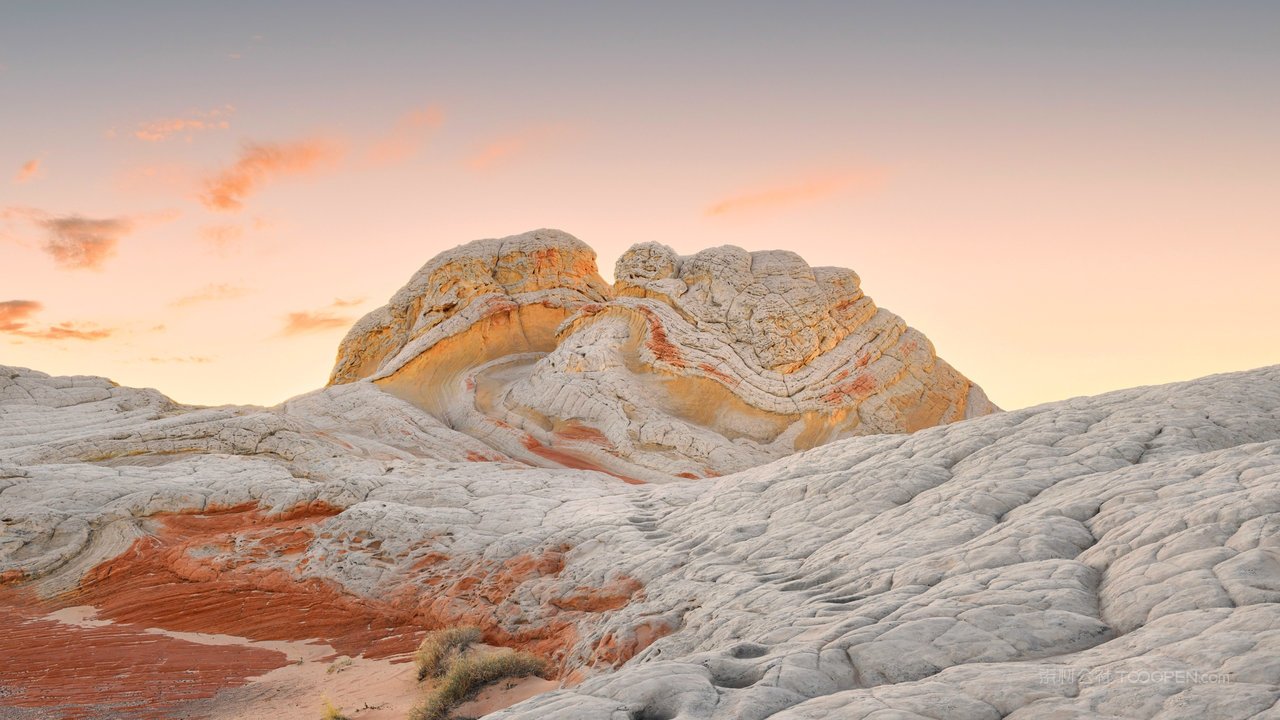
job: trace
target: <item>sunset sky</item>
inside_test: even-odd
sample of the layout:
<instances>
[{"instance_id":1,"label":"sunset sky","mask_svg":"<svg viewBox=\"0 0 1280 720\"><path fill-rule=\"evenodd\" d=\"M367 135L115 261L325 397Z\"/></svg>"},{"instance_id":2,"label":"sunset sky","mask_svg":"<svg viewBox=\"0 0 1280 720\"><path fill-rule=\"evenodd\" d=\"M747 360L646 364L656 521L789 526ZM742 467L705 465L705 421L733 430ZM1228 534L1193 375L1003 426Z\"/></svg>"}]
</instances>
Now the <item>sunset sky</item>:
<instances>
[{"instance_id":1,"label":"sunset sky","mask_svg":"<svg viewBox=\"0 0 1280 720\"><path fill-rule=\"evenodd\" d=\"M1272 2L947 2L683 3L161 2L4 2L0 13L0 362L60 374L94 374L193 403L274 403L324 384L339 341L356 317L382 304L430 257L464 241L558 227L594 246L607 280L618 255L633 243L659 240L686 254L720 244L799 251L811 264L854 268L869 295L925 333L945 357L1005 408L1280 362L1280 3Z\"/></svg>"}]
</instances>

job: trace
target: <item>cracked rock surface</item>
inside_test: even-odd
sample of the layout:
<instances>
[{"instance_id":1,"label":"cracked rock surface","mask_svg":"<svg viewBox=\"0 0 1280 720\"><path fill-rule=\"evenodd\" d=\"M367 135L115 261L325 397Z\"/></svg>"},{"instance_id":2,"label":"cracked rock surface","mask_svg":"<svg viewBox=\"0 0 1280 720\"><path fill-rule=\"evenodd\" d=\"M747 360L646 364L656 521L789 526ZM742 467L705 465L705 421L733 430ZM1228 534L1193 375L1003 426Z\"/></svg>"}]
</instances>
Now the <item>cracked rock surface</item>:
<instances>
[{"instance_id":1,"label":"cracked rock surface","mask_svg":"<svg viewBox=\"0 0 1280 720\"><path fill-rule=\"evenodd\" d=\"M547 230L466 245L429 262L386 306L361 320L343 342L330 386L271 407L191 407L98 377L58 377L0 365L0 628L0 718L198 718L257 675L292 664L275 643L322 643L336 654L374 661L403 658L431 628L478 626L486 643L522 649L550 660L560 687L489 715L503 720L666 720L844 718L1280 718L1280 365L998 413L974 385L937 357L928 341L864 295L852 271L810 267L792 253L716 248L685 257L653 242L635 246L618 261L613 287L599 278L590 248L562 232ZM198 646L183 632L242 639L248 646Z\"/></svg>"},{"instance_id":2,"label":"cracked rock surface","mask_svg":"<svg viewBox=\"0 0 1280 720\"><path fill-rule=\"evenodd\" d=\"M464 623L482 626L488 639L552 657L566 686L498 712L495 718L806 718L1275 717L1280 679L1280 366L1180 383L1079 398L901 434L840 440L723 478L636 486L600 472L529 467L502 456L467 461L468 453L494 452L367 382L334 386L272 408L189 408L97 378L57 378L13 367L0 371L0 578L48 603L94 604L109 617L268 638L283 623L357 653L408 649L421 628ZM243 611L246 592L267 598L249 619ZM238 613L223 613L224 595L239 598Z\"/></svg>"}]
</instances>

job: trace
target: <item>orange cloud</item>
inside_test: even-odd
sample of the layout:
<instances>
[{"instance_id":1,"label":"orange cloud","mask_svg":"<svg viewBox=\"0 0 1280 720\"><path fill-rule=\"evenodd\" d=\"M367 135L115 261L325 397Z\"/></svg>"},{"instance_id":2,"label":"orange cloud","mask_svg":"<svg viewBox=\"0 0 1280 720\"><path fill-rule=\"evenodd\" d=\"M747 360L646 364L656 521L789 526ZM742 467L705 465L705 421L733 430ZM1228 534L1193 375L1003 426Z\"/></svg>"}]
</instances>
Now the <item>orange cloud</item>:
<instances>
[{"instance_id":1,"label":"orange cloud","mask_svg":"<svg viewBox=\"0 0 1280 720\"><path fill-rule=\"evenodd\" d=\"M341 149L333 142L317 139L311 139L293 143L277 144L247 144L236 162L206 181L205 190L200 196L201 203L213 211L233 211L242 208L245 198L276 177L304 175L315 172L336 161L341 155Z\"/></svg>"},{"instance_id":2,"label":"orange cloud","mask_svg":"<svg viewBox=\"0 0 1280 720\"><path fill-rule=\"evenodd\" d=\"M793 184L740 194L713 204L706 209L706 216L718 216L747 211L773 209L830 196L843 191L856 189L869 190L882 184L884 175L882 171L877 170L861 174L841 173L814 177Z\"/></svg>"},{"instance_id":3,"label":"orange cloud","mask_svg":"<svg viewBox=\"0 0 1280 720\"><path fill-rule=\"evenodd\" d=\"M56 340L74 339L91 341L105 339L111 336L115 331L111 329L100 328L92 324L61 323L38 330L28 330L28 318L43 309L42 303L29 300L11 300L0 302L0 331L25 338L40 340Z\"/></svg>"},{"instance_id":4,"label":"orange cloud","mask_svg":"<svg viewBox=\"0 0 1280 720\"><path fill-rule=\"evenodd\" d=\"M549 145L563 136L566 130L560 126L528 128L529 129L497 139L477 149L468 159L467 163L475 171L485 171L535 149Z\"/></svg>"},{"instance_id":5,"label":"orange cloud","mask_svg":"<svg viewBox=\"0 0 1280 720\"><path fill-rule=\"evenodd\" d=\"M41 174L41 166L42 162L39 158L30 160L23 164L15 175L13 181L16 184L23 184L37 177Z\"/></svg>"},{"instance_id":6,"label":"orange cloud","mask_svg":"<svg viewBox=\"0 0 1280 720\"><path fill-rule=\"evenodd\" d=\"M442 125L444 116L439 108L433 106L410 112L401 118L389 134L372 145L367 154L368 161L375 164L388 164L403 161L415 155L421 148L430 133Z\"/></svg>"},{"instance_id":7,"label":"orange cloud","mask_svg":"<svg viewBox=\"0 0 1280 720\"><path fill-rule=\"evenodd\" d=\"M70 339L90 341L102 340L111 336L115 331L114 329L100 328L92 324L60 323L39 331L19 331L15 333L24 337L41 340L49 340L56 341Z\"/></svg>"},{"instance_id":8,"label":"orange cloud","mask_svg":"<svg viewBox=\"0 0 1280 720\"><path fill-rule=\"evenodd\" d=\"M188 132L187 139L191 139L190 133L196 131L229 129L230 124L226 117L234 113L235 109L231 104L205 112L195 111L190 117L180 118L162 118L141 123L133 134L135 138L149 142L163 142L176 133Z\"/></svg>"},{"instance_id":9,"label":"orange cloud","mask_svg":"<svg viewBox=\"0 0 1280 720\"><path fill-rule=\"evenodd\" d=\"M281 334L286 336L350 326L354 319L349 316L335 314L333 310L351 307L364 302L364 298L349 300L337 298L328 307L314 311L305 311L289 313L285 318L286 322Z\"/></svg>"},{"instance_id":10,"label":"orange cloud","mask_svg":"<svg viewBox=\"0 0 1280 720\"><path fill-rule=\"evenodd\" d=\"M29 316L39 311L43 308L42 304L36 301L26 300L10 300L0 302L0 332L15 332L23 330L27 325L26 321Z\"/></svg>"},{"instance_id":11,"label":"orange cloud","mask_svg":"<svg viewBox=\"0 0 1280 720\"><path fill-rule=\"evenodd\" d=\"M120 239L131 232L135 226L135 222L128 218L91 219L76 215L43 219L36 221L49 235L42 248L59 266L70 269L100 269L105 260L113 256Z\"/></svg>"},{"instance_id":12,"label":"orange cloud","mask_svg":"<svg viewBox=\"0 0 1280 720\"><path fill-rule=\"evenodd\" d=\"M210 284L192 294L178 298L170 303L170 307L185 307L202 303L233 299L241 297L250 292L246 288L224 284Z\"/></svg>"},{"instance_id":13,"label":"orange cloud","mask_svg":"<svg viewBox=\"0 0 1280 720\"><path fill-rule=\"evenodd\" d=\"M290 313L286 317L286 323L280 334L288 336L349 326L354 318L343 316L338 316L326 311L318 311L312 312L305 311Z\"/></svg>"}]
</instances>

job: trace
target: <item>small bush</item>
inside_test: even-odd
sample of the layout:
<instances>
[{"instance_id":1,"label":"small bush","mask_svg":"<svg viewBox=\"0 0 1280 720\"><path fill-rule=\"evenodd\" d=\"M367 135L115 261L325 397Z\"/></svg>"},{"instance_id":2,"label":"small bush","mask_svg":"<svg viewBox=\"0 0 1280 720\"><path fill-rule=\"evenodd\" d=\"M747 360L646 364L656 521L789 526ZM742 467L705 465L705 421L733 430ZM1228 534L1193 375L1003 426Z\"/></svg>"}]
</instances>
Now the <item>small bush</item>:
<instances>
[{"instance_id":1,"label":"small bush","mask_svg":"<svg viewBox=\"0 0 1280 720\"><path fill-rule=\"evenodd\" d=\"M505 678L515 678L545 674L549 668L543 659L521 652L503 652L481 657L459 657L452 662L444 676L433 690L410 714L410 720L445 720L451 710L464 702L485 686Z\"/></svg>"},{"instance_id":2,"label":"small bush","mask_svg":"<svg viewBox=\"0 0 1280 720\"><path fill-rule=\"evenodd\" d=\"M418 669L418 681L422 680L429 676L440 677L446 673L451 658L456 658L466 651L470 646L481 638L482 632L476 627L456 627L429 632L420 645L415 656L415 663Z\"/></svg>"},{"instance_id":3,"label":"small bush","mask_svg":"<svg viewBox=\"0 0 1280 720\"><path fill-rule=\"evenodd\" d=\"M351 720L348 716L343 713L341 708L336 706L327 698L322 698L322 713L321 720Z\"/></svg>"}]
</instances>

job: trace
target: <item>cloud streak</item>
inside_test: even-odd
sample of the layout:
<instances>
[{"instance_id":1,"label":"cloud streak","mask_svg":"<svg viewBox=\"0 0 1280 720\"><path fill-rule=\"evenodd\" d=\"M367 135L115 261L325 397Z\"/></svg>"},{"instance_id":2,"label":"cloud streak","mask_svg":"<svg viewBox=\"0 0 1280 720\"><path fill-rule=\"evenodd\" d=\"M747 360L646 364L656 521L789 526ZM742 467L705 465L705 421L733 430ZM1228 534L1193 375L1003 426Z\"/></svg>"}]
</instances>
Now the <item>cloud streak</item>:
<instances>
[{"instance_id":1,"label":"cloud streak","mask_svg":"<svg viewBox=\"0 0 1280 720\"><path fill-rule=\"evenodd\" d=\"M374 165L391 164L409 159L419 152L432 131L437 129L443 124L444 118L443 112L437 107L432 106L422 109L412 111L401 117L389 134L373 143L367 152L367 160Z\"/></svg>"},{"instance_id":2,"label":"cloud streak","mask_svg":"<svg viewBox=\"0 0 1280 720\"><path fill-rule=\"evenodd\" d=\"M291 143L269 144L246 144L236 161L230 166L206 180L204 190L199 199L208 209L216 211L234 211L242 208L245 200L268 183L282 177L307 175L316 173L335 163L341 156L341 148L334 142L321 139L310 139Z\"/></svg>"},{"instance_id":3,"label":"cloud streak","mask_svg":"<svg viewBox=\"0 0 1280 720\"><path fill-rule=\"evenodd\" d=\"M24 184L32 180L41 175L41 171L42 161L37 158L28 161L21 166L13 178L14 184Z\"/></svg>"},{"instance_id":4,"label":"cloud streak","mask_svg":"<svg viewBox=\"0 0 1280 720\"><path fill-rule=\"evenodd\" d=\"M339 328L349 327L354 320L353 317L336 313L335 311L352 307L364 302L364 298L348 300L337 297L328 307L319 310L288 313L285 317L285 324L280 334L284 336L290 336Z\"/></svg>"},{"instance_id":5,"label":"cloud streak","mask_svg":"<svg viewBox=\"0 0 1280 720\"><path fill-rule=\"evenodd\" d=\"M790 184L737 194L708 206L705 211L706 216L721 216L751 211L772 210L820 199L851 190L871 190L883 184L884 172L877 170L861 173L837 173L812 177Z\"/></svg>"},{"instance_id":6,"label":"cloud streak","mask_svg":"<svg viewBox=\"0 0 1280 720\"><path fill-rule=\"evenodd\" d=\"M352 317L336 315L329 311L304 311L290 313L285 317L286 323L280 334L290 336L348 326L353 321Z\"/></svg>"},{"instance_id":7,"label":"cloud streak","mask_svg":"<svg viewBox=\"0 0 1280 720\"><path fill-rule=\"evenodd\" d=\"M208 356L174 356L168 357L152 356L145 359L145 362L157 364L171 363L194 364L204 364L213 362L214 357Z\"/></svg>"},{"instance_id":8,"label":"cloud streak","mask_svg":"<svg viewBox=\"0 0 1280 720\"><path fill-rule=\"evenodd\" d=\"M119 241L134 230L136 222L129 218L116 218L94 219L73 215L69 216L40 219L36 221L49 234L41 248L53 258L56 264L67 269L100 269L105 261L114 255Z\"/></svg>"},{"instance_id":9,"label":"cloud streak","mask_svg":"<svg viewBox=\"0 0 1280 720\"><path fill-rule=\"evenodd\" d=\"M161 118L141 123L133 135L137 139L148 142L162 142L179 133L187 133L186 137L190 141L193 132L212 130L225 130L230 128L230 122L226 118L235 112L235 108L231 104L207 111L197 111L186 117Z\"/></svg>"},{"instance_id":10,"label":"cloud streak","mask_svg":"<svg viewBox=\"0 0 1280 720\"><path fill-rule=\"evenodd\" d=\"M72 323L67 322L54 325L39 331L19 331L15 334L32 339L57 341L70 339L86 341L95 341L107 339L114 334L115 330L108 328L100 328L96 325Z\"/></svg>"},{"instance_id":11,"label":"cloud streak","mask_svg":"<svg viewBox=\"0 0 1280 720\"><path fill-rule=\"evenodd\" d=\"M92 324L84 324L65 322L43 328L38 330L28 329L30 317L41 311L44 307L40 302L29 300L0 301L0 332L6 333L29 339L58 341L70 339L92 341L106 339L114 333L115 329L101 328Z\"/></svg>"},{"instance_id":12,"label":"cloud streak","mask_svg":"<svg viewBox=\"0 0 1280 720\"><path fill-rule=\"evenodd\" d=\"M200 304L234 299L242 297L250 292L247 288L225 284L210 284L191 294L176 299L170 303L170 307L187 307Z\"/></svg>"},{"instance_id":13,"label":"cloud streak","mask_svg":"<svg viewBox=\"0 0 1280 720\"><path fill-rule=\"evenodd\" d=\"M26 300L10 300L0 302L0 332L15 332L23 330L27 325L27 318L44 308L42 304L36 301Z\"/></svg>"},{"instance_id":14,"label":"cloud streak","mask_svg":"<svg viewBox=\"0 0 1280 720\"><path fill-rule=\"evenodd\" d=\"M523 130L494 140L476 149L467 159L467 165L474 171L487 171L537 149L545 147L562 138L566 132L563 126L540 126Z\"/></svg>"}]
</instances>

